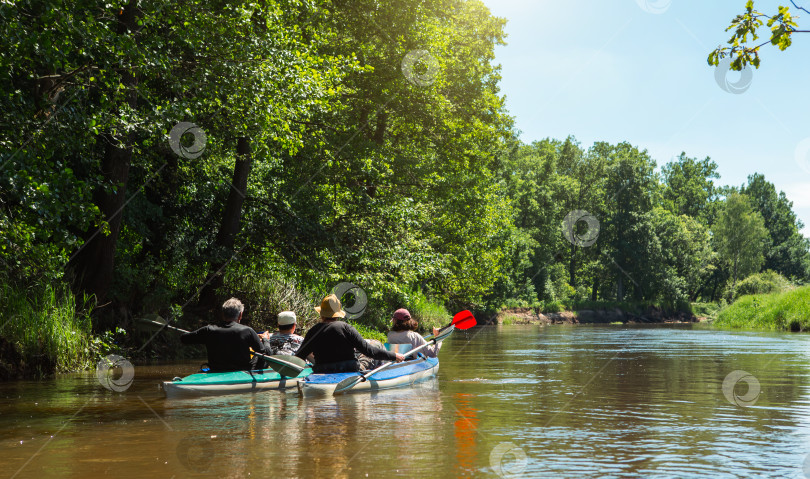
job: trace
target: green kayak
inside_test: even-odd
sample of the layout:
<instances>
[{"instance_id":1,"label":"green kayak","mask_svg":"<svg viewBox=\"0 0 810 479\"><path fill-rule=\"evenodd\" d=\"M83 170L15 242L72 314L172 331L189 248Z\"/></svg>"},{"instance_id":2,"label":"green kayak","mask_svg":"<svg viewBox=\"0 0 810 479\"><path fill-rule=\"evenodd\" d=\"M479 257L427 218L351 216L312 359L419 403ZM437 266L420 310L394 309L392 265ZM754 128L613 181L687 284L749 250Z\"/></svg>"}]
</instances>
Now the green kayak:
<instances>
[{"instance_id":1,"label":"green kayak","mask_svg":"<svg viewBox=\"0 0 810 479\"><path fill-rule=\"evenodd\" d=\"M171 381L163 381L163 389L167 398L197 396L232 394L270 390L283 390L297 388L299 381L311 374L311 369L307 368L296 378L283 377L271 369L252 371L244 371L213 373L197 373L181 378L175 378Z\"/></svg>"}]
</instances>

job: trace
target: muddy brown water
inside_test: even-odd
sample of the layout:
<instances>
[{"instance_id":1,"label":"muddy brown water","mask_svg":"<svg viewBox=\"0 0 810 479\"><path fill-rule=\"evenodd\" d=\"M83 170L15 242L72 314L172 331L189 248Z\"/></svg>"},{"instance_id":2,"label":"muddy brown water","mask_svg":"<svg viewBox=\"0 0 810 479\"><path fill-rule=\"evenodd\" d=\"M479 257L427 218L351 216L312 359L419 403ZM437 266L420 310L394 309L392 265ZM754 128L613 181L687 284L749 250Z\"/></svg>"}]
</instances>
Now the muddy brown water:
<instances>
[{"instance_id":1,"label":"muddy brown water","mask_svg":"<svg viewBox=\"0 0 810 479\"><path fill-rule=\"evenodd\" d=\"M321 399L300 398L297 394L273 392L182 400L165 400L159 387L161 380L192 373L199 362L135 367L133 384L122 393L102 388L93 373L65 375L52 380L0 383L0 470L6 478L176 477L282 477L286 478L357 477L488 477L801 478L810 477L810 335L716 331L696 326L575 326L487 326L453 335L442 348L439 377L412 388Z\"/></svg>"}]
</instances>

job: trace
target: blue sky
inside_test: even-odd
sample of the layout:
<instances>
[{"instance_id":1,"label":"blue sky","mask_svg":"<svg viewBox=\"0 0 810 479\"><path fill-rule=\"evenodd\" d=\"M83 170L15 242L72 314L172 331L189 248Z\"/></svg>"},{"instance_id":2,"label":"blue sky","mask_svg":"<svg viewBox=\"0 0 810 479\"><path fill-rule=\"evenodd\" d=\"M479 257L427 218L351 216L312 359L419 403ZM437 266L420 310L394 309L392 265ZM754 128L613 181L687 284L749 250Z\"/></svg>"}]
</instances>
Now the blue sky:
<instances>
[{"instance_id":1,"label":"blue sky","mask_svg":"<svg viewBox=\"0 0 810 479\"><path fill-rule=\"evenodd\" d=\"M740 185L754 172L762 173L794 202L794 209L805 224L810 225L810 40L810 34L794 34L794 45L783 53L768 45L761 49L762 65L752 72L749 89L737 94L726 92L716 81L714 68L707 65L706 57L713 48L729 39L732 33L724 31L734 16L744 10L745 0L688 1L674 0L483 0L494 15L507 19L508 45L496 49L496 62L502 65L502 91L524 142L574 135L586 149L596 141L627 141L647 150L660 166L685 151L690 157L711 157L719 166L720 184ZM757 0L755 7L765 13L776 12L779 2ZM810 14L802 13L798 27L810 30ZM741 80L738 71L720 76L733 84ZM810 237L810 227L805 226L804 234ZM759 40L766 40L766 26ZM803 1L810 11L810 0Z\"/></svg>"}]
</instances>

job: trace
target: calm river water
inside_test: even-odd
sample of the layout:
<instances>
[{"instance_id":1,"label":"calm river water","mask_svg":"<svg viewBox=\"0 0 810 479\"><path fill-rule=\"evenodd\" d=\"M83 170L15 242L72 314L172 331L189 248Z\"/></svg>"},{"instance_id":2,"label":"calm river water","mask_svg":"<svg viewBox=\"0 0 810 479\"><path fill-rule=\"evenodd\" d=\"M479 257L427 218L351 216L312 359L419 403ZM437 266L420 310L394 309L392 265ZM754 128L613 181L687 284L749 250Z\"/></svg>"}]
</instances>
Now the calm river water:
<instances>
[{"instance_id":1,"label":"calm river water","mask_svg":"<svg viewBox=\"0 0 810 479\"><path fill-rule=\"evenodd\" d=\"M119 393L102 388L91 373L63 376L50 381L0 384L0 470L5 477L126 477L177 478L191 476L313 478L414 477L727 478L810 478L810 335L716 331L688 326L581 326L489 326L455 334L442 347L439 377L416 388L314 400L276 392L186 400L165 400L159 381L193 372L199 362L156 366L136 366L133 386Z\"/></svg>"}]
</instances>

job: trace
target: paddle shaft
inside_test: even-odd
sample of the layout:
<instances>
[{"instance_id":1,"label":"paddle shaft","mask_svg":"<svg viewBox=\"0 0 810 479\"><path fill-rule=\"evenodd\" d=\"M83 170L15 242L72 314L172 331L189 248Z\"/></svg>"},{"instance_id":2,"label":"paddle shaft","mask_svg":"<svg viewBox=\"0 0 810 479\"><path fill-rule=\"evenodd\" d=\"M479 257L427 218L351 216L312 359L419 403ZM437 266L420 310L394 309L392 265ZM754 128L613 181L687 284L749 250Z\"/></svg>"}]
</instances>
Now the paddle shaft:
<instances>
[{"instance_id":1,"label":"paddle shaft","mask_svg":"<svg viewBox=\"0 0 810 479\"><path fill-rule=\"evenodd\" d=\"M189 331L170 325L166 323L162 323L144 318L139 321L147 322L156 326L160 326L162 328L170 329L185 334L189 333ZM255 355L261 357L265 359L275 360L277 359L259 352L251 351Z\"/></svg>"},{"instance_id":2,"label":"paddle shaft","mask_svg":"<svg viewBox=\"0 0 810 479\"><path fill-rule=\"evenodd\" d=\"M361 382L365 381L374 374L379 372L392 366L396 362L388 362L366 374L361 376L357 382ZM437 342L437 338L442 337L443 333L439 333L441 334L436 338L432 339L425 344L411 350L407 352L408 357L409 356L413 355L430 346ZM446 334L448 335L452 330Z\"/></svg>"},{"instance_id":3,"label":"paddle shaft","mask_svg":"<svg viewBox=\"0 0 810 479\"><path fill-rule=\"evenodd\" d=\"M450 323L443 327L439 331L439 335L441 335L443 331L450 327L455 325L458 323L464 323L468 321L471 316L474 322L474 317L470 313L470 317L465 315L460 317L458 316L467 311L464 311L457 314ZM434 336L432 333L424 337L424 339L430 341ZM466 329L468 328L462 327L461 329Z\"/></svg>"}]
</instances>

